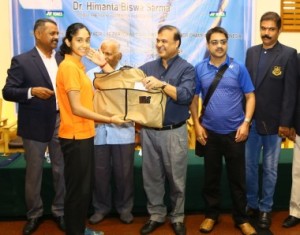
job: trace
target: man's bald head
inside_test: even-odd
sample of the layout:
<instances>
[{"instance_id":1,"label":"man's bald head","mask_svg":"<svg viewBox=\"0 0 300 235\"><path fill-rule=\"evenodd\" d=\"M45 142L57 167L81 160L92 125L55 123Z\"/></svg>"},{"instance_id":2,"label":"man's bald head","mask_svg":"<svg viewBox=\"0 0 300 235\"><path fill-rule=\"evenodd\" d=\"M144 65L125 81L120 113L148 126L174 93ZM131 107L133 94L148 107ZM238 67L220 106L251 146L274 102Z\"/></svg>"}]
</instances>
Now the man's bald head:
<instances>
[{"instance_id":1,"label":"man's bald head","mask_svg":"<svg viewBox=\"0 0 300 235\"><path fill-rule=\"evenodd\" d=\"M117 66L122 57L122 53L120 51L120 45L116 40L112 39L105 39L102 43L100 47L101 50L105 56L106 61L109 63L112 68L116 69Z\"/></svg>"}]
</instances>

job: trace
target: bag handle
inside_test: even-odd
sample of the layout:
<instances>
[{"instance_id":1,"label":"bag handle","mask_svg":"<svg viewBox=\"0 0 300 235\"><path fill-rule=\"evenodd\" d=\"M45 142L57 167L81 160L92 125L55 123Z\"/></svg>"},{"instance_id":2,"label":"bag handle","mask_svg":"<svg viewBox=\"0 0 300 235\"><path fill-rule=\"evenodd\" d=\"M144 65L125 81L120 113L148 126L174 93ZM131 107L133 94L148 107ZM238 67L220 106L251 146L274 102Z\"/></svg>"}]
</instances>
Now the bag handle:
<instances>
[{"instance_id":1,"label":"bag handle","mask_svg":"<svg viewBox=\"0 0 300 235\"><path fill-rule=\"evenodd\" d=\"M120 71L128 70L133 68L134 67L127 65L125 65L123 66L117 70L115 70L111 72L106 73L103 71L101 72L104 72L99 74L104 75L100 77L102 78L112 74L116 73ZM146 77L145 73L143 72L144 77Z\"/></svg>"},{"instance_id":2,"label":"bag handle","mask_svg":"<svg viewBox=\"0 0 300 235\"><path fill-rule=\"evenodd\" d=\"M117 70L115 70L111 72L109 72L107 73L102 70L103 77L107 76L111 74L113 74L119 71L128 70L132 68L133 68L133 67L126 65L122 67Z\"/></svg>"}]
</instances>

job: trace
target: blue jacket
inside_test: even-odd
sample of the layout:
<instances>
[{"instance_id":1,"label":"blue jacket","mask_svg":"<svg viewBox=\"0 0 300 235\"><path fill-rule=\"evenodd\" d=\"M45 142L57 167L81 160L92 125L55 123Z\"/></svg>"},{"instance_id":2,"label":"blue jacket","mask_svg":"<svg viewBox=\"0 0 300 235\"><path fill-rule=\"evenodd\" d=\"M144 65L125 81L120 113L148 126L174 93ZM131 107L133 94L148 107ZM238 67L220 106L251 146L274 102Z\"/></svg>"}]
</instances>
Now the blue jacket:
<instances>
[{"instance_id":1,"label":"blue jacket","mask_svg":"<svg viewBox=\"0 0 300 235\"><path fill-rule=\"evenodd\" d=\"M286 46L278 42L271 50L267 50L269 54L268 58L270 58L265 65L260 71L260 75L258 77L258 67L262 45L254 46L248 49L246 57L246 65L252 80L255 87L256 106L254 116L258 133L270 135L273 134L277 134L279 126L291 127L293 123L293 116L296 102L297 82L298 77L297 70L297 53L295 49Z\"/></svg>"},{"instance_id":2,"label":"blue jacket","mask_svg":"<svg viewBox=\"0 0 300 235\"><path fill-rule=\"evenodd\" d=\"M56 109L56 97L54 96L46 100L41 99L34 97L28 100L28 89L31 87L45 87L54 90L50 77L42 60L36 48L33 49L25 53L19 55L12 58L11 67L8 69L6 83L2 91L4 100L18 102L18 127L17 134L24 138L42 142L47 142L52 138L55 128L57 110ZM59 53L56 53L56 60L58 64L63 60Z\"/></svg>"}]
</instances>

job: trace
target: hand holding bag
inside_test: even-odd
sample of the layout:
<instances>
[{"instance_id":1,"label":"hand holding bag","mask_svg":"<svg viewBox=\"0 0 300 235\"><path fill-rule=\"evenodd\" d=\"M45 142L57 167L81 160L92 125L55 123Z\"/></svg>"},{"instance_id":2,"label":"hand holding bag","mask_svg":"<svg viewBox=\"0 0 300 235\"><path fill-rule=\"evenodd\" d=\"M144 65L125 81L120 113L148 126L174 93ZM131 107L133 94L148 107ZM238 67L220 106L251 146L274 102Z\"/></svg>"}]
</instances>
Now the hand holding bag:
<instances>
[{"instance_id":1,"label":"hand holding bag","mask_svg":"<svg viewBox=\"0 0 300 235\"><path fill-rule=\"evenodd\" d=\"M95 73L94 86L96 88L94 98L94 111L106 116L110 116L117 115L121 117L125 120L131 120L144 126L156 128L161 128L163 124L166 102L167 98L165 93L160 88L153 90L146 90L141 83L141 81L145 76L142 70L129 67L124 67L111 73Z\"/></svg>"}]
</instances>

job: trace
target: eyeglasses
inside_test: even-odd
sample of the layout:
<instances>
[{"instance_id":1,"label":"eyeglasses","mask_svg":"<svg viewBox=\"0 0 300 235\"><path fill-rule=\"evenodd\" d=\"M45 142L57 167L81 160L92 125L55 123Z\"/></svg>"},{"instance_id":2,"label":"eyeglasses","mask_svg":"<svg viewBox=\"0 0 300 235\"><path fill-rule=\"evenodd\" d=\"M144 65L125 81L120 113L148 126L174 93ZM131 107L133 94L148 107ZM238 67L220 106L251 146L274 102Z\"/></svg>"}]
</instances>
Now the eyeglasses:
<instances>
[{"instance_id":1,"label":"eyeglasses","mask_svg":"<svg viewBox=\"0 0 300 235\"><path fill-rule=\"evenodd\" d=\"M227 39L223 39L221 40L211 40L210 43L211 45L215 46L219 44L220 43L222 45L226 45L227 43Z\"/></svg>"}]
</instances>

